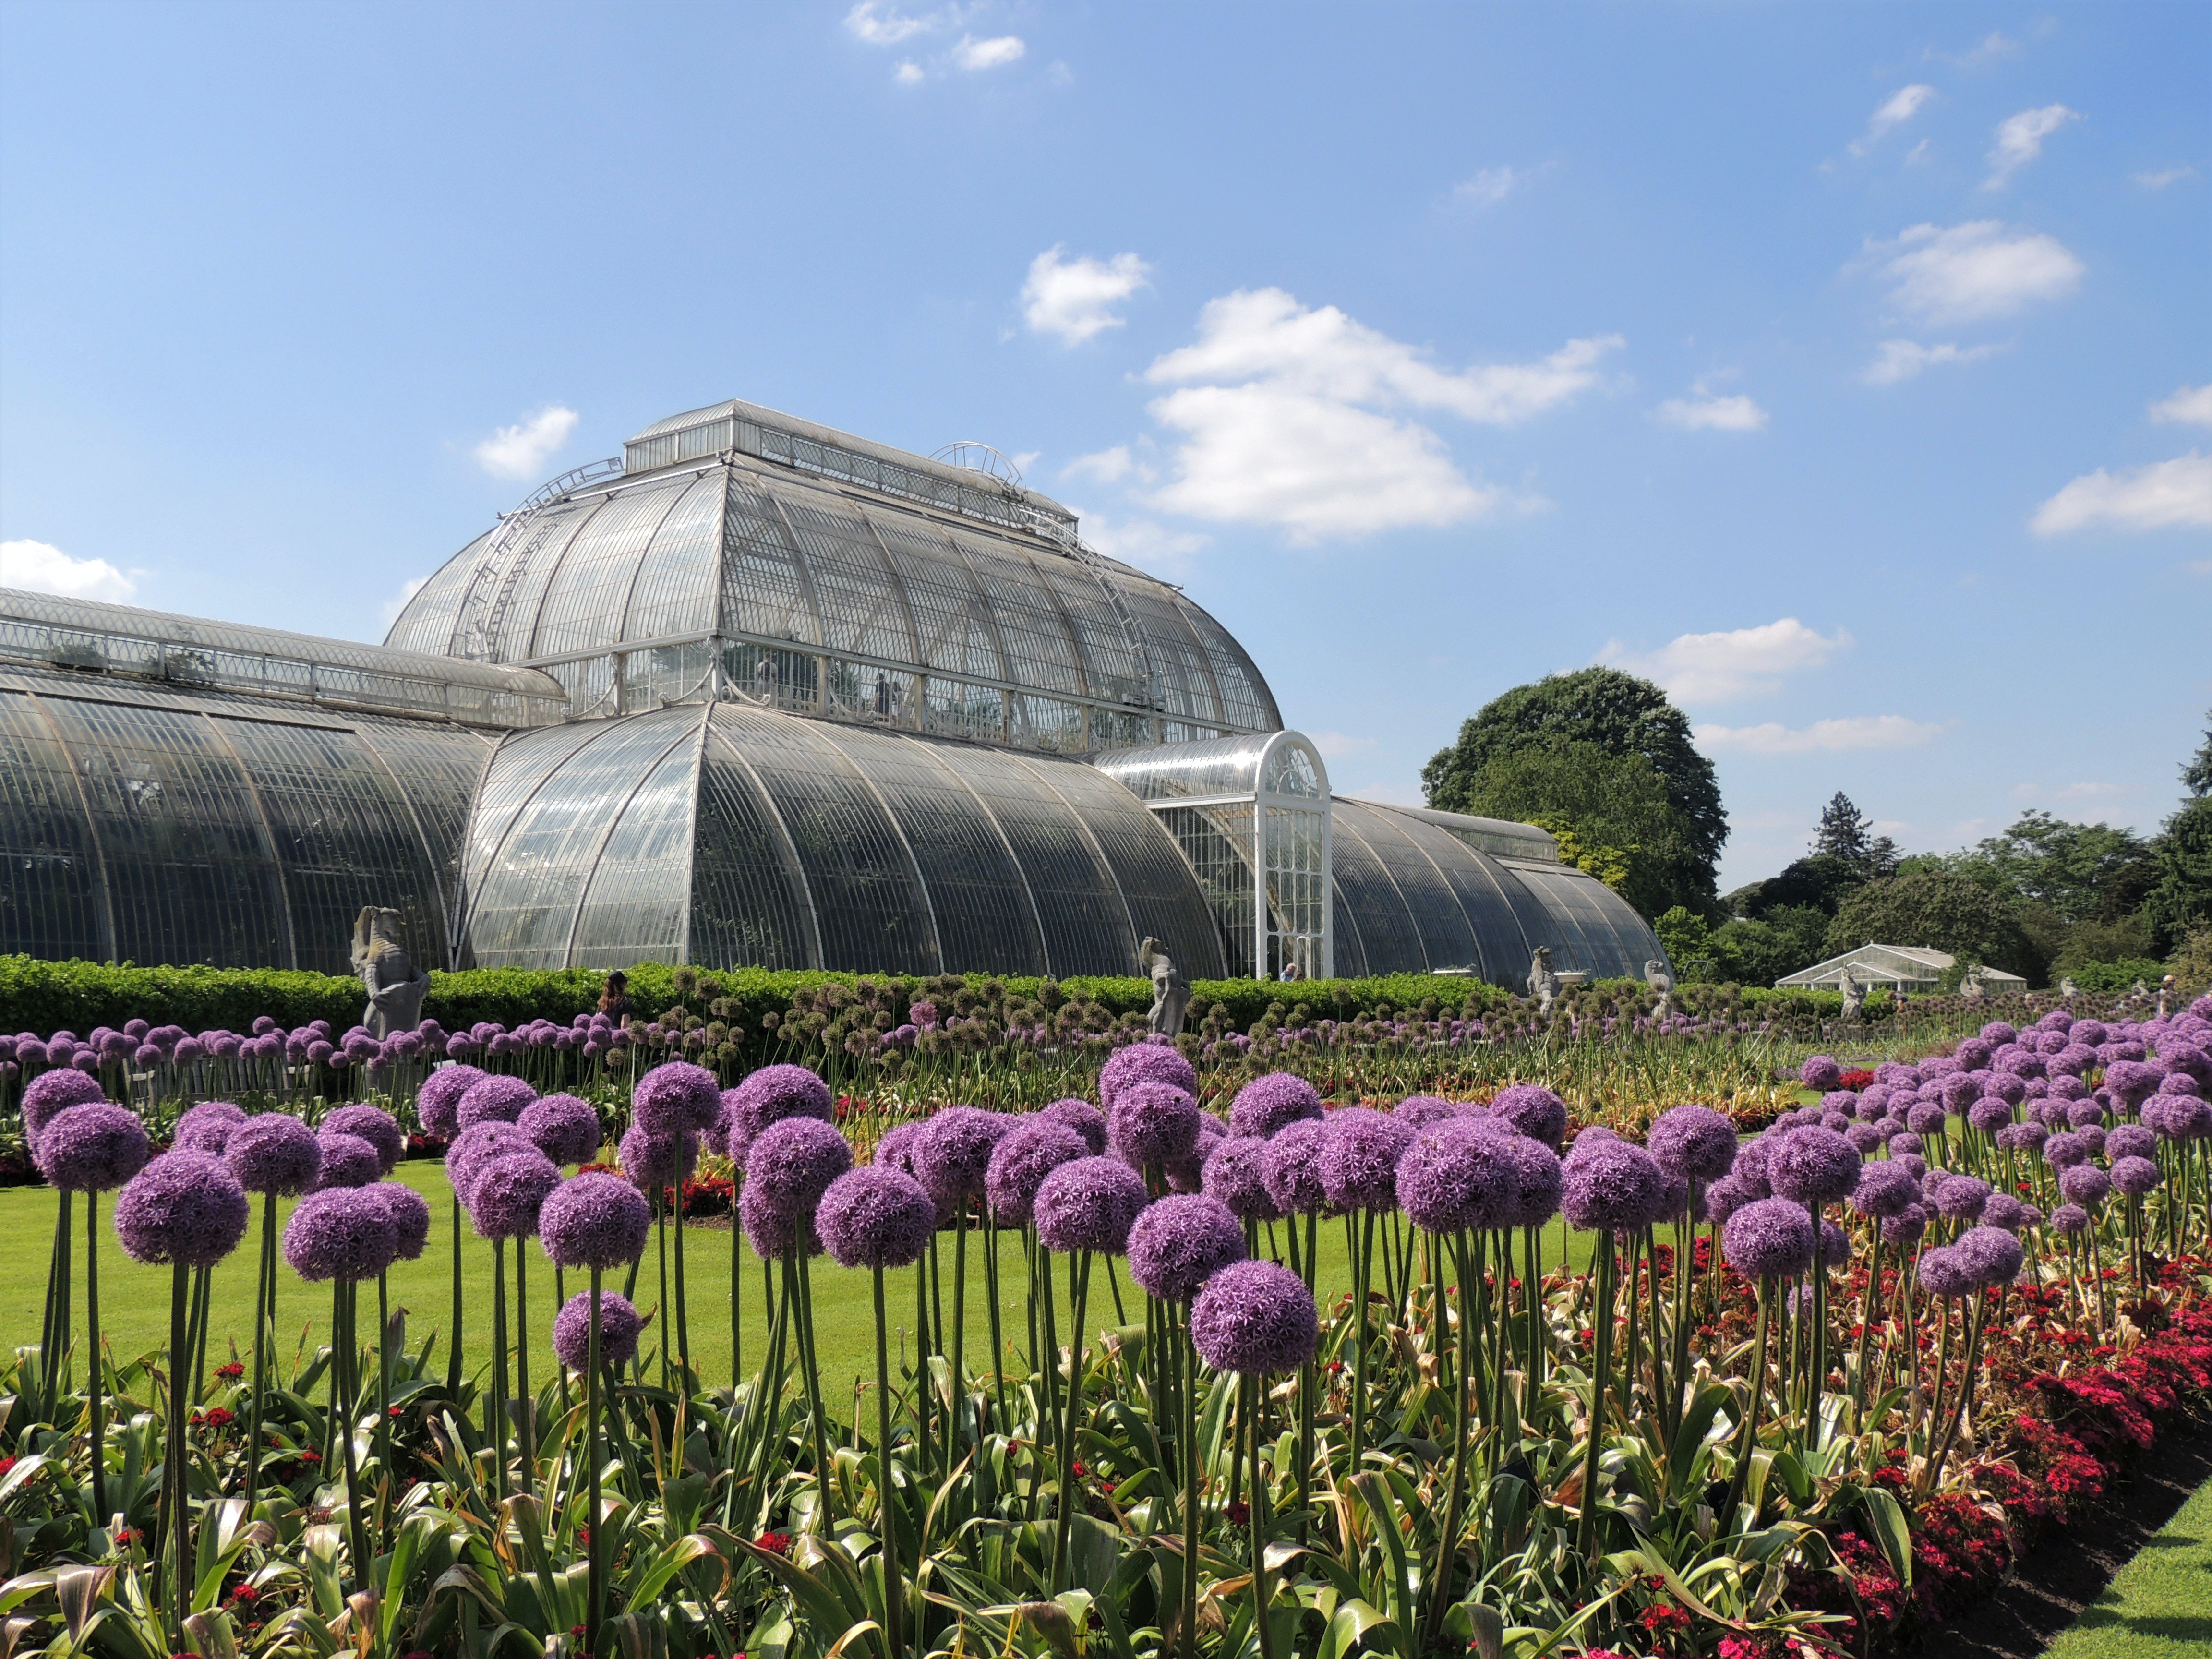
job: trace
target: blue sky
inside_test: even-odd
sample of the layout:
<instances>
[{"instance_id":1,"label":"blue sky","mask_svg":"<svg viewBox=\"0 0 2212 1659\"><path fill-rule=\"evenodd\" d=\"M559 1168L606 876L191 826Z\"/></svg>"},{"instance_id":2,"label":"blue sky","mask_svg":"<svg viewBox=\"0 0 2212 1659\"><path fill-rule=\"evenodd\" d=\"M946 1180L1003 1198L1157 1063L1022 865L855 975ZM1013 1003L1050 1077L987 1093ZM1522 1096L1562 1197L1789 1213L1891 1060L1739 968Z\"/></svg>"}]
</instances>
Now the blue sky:
<instances>
[{"instance_id":1,"label":"blue sky","mask_svg":"<svg viewBox=\"0 0 2212 1659\"><path fill-rule=\"evenodd\" d=\"M1253 650L1292 725L1321 738L1340 791L1414 800L1419 765L1489 696L1544 672L1615 660L1668 683L1700 728L1735 823L1723 884L1766 874L1802 848L1820 803L1841 787L1909 848L1956 847L2032 806L2154 828L2212 702L2212 10L2202 6L39 6L15 0L0 24L0 524L8 579L304 630L376 639L400 595L536 484L665 415L737 395L925 453L957 437L996 444L1108 550L1182 582Z\"/></svg>"}]
</instances>

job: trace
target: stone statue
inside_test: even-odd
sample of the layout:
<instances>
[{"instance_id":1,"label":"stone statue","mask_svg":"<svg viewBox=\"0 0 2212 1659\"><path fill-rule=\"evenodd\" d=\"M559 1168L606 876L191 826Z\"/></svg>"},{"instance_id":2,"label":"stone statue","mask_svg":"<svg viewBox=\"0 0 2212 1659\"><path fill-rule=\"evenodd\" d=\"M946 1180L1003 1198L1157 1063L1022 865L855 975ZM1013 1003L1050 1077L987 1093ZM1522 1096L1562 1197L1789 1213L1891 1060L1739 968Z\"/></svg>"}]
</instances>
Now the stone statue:
<instances>
[{"instance_id":1,"label":"stone statue","mask_svg":"<svg viewBox=\"0 0 2212 1659\"><path fill-rule=\"evenodd\" d=\"M1842 1018L1846 1022L1859 1022L1863 1018L1865 990L1846 968L1839 971L1838 988L1842 999Z\"/></svg>"},{"instance_id":2,"label":"stone statue","mask_svg":"<svg viewBox=\"0 0 2212 1659\"><path fill-rule=\"evenodd\" d=\"M1148 1017L1149 1029L1154 1033L1173 1037L1182 1033L1191 997L1190 985L1160 939L1148 936L1143 941L1139 952L1139 969L1152 981L1155 999Z\"/></svg>"},{"instance_id":3,"label":"stone statue","mask_svg":"<svg viewBox=\"0 0 2212 1659\"><path fill-rule=\"evenodd\" d=\"M1978 1001L1984 1000L1985 994L1983 966L1978 963L1969 966L1960 988L1960 994L1964 1000Z\"/></svg>"},{"instance_id":4,"label":"stone statue","mask_svg":"<svg viewBox=\"0 0 2212 1659\"><path fill-rule=\"evenodd\" d=\"M2078 986L2071 975L2063 975L2060 982L2059 992L2062 997L2069 1000L2076 998L2080 994Z\"/></svg>"},{"instance_id":5,"label":"stone statue","mask_svg":"<svg viewBox=\"0 0 2212 1659\"><path fill-rule=\"evenodd\" d=\"M1552 967L1549 946L1538 945L1533 952L1528 982L1528 994L1537 1001L1539 1015L1548 1018L1552 1014L1554 1003L1562 988L1560 981Z\"/></svg>"},{"instance_id":6,"label":"stone statue","mask_svg":"<svg viewBox=\"0 0 2212 1659\"><path fill-rule=\"evenodd\" d=\"M1656 1021L1662 1021L1670 1017L1672 1012L1671 996L1674 983L1664 961L1648 958L1644 965L1644 974L1647 988L1658 993L1658 1000L1650 1017Z\"/></svg>"},{"instance_id":7,"label":"stone statue","mask_svg":"<svg viewBox=\"0 0 2212 1659\"><path fill-rule=\"evenodd\" d=\"M415 965L398 938L399 911L366 905L357 915L350 958L355 973L362 979L369 1000L362 1022L369 1033L380 1040L416 1027L429 985L428 975Z\"/></svg>"},{"instance_id":8,"label":"stone statue","mask_svg":"<svg viewBox=\"0 0 2212 1659\"><path fill-rule=\"evenodd\" d=\"M2163 976L2156 1000L2156 1017L2162 1019L2171 1017L2172 1002L2177 994L2177 980L2174 975L2168 973Z\"/></svg>"}]
</instances>

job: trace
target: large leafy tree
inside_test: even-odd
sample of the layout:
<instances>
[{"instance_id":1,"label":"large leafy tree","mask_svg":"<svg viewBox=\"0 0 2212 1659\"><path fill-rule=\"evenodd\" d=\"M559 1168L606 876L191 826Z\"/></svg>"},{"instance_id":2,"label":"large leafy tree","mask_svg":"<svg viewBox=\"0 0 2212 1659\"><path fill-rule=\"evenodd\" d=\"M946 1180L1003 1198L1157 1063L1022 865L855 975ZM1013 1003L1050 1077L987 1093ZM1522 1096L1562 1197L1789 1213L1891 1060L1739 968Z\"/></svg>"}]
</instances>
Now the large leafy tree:
<instances>
[{"instance_id":1,"label":"large leafy tree","mask_svg":"<svg viewBox=\"0 0 2212 1659\"><path fill-rule=\"evenodd\" d=\"M1897 875L1863 884L1844 896L1826 933L1826 952L1838 955L1869 943L1929 947L2040 981L2045 963L2016 921L2011 905L1997 892L1963 874L1923 861L1909 861Z\"/></svg>"},{"instance_id":2,"label":"large leafy tree","mask_svg":"<svg viewBox=\"0 0 2212 1659\"><path fill-rule=\"evenodd\" d=\"M1668 811L1667 846L1680 848L1681 858L1664 885L1671 903L1688 897L1708 908L1714 902L1714 873L1729 828L1712 764L1693 747L1689 721L1656 684L1616 670L1595 666L1515 688L1494 699L1463 724L1455 743L1437 753L1422 770L1425 799L1435 809L1511 817L1481 804L1504 799L1526 799L1525 793L1509 796L1504 772L1492 781L1490 769L1531 750L1548 751L1556 758L1541 768L1547 777L1559 781L1560 744L1587 761L1591 750L1619 761L1640 760L1660 781ZM1604 789L1623 801L1636 793L1641 774L1622 768L1609 769ZM1512 789L1524 789L1528 775L1517 773Z\"/></svg>"},{"instance_id":3,"label":"large leafy tree","mask_svg":"<svg viewBox=\"0 0 2212 1659\"><path fill-rule=\"evenodd\" d=\"M2165 823L2149 849L2150 884L2142 908L2162 947L2178 950L2191 936L2212 925L2212 719L2209 719L2204 740L2193 759L2182 769L2182 781L2192 797Z\"/></svg>"}]
</instances>

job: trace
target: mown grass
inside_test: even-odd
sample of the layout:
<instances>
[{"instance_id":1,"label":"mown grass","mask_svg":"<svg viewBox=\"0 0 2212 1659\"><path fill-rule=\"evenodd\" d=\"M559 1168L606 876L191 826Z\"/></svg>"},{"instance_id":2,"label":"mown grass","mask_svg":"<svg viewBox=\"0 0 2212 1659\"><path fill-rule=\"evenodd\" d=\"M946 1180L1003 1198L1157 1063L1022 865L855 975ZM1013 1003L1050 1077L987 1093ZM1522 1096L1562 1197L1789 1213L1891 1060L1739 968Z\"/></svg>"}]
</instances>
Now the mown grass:
<instances>
[{"instance_id":1,"label":"mown grass","mask_svg":"<svg viewBox=\"0 0 2212 1659\"><path fill-rule=\"evenodd\" d=\"M2212 1651L2212 1480L2200 1486L2165 1527L2117 1575L2104 1594L2046 1650L2047 1659L2198 1659Z\"/></svg>"}]
</instances>

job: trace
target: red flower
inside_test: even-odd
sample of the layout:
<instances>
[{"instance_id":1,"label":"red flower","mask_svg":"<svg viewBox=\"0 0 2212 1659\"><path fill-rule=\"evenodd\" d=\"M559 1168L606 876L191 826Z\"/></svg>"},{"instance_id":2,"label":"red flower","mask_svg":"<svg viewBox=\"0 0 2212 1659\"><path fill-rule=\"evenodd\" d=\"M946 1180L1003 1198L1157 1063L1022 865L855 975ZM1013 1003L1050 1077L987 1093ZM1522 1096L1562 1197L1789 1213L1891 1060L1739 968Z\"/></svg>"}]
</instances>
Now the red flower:
<instances>
[{"instance_id":1,"label":"red flower","mask_svg":"<svg viewBox=\"0 0 2212 1659\"><path fill-rule=\"evenodd\" d=\"M1227 1505L1227 1517L1231 1525L1240 1527L1249 1524L1250 1515L1249 1505L1240 1499Z\"/></svg>"},{"instance_id":2,"label":"red flower","mask_svg":"<svg viewBox=\"0 0 2212 1659\"><path fill-rule=\"evenodd\" d=\"M206 1426L218 1429L228 1426L235 1421L234 1414L225 1407L212 1407L204 1413L204 1422Z\"/></svg>"},{"instance_id":3,"label":"red flower","mask_svg":"<svg viewBox=\"0 0 2212 1659\"><path fill-rule=\"evenodd\" d=\"M215 1374L219 1380L235 1381L242 1377L244 1371L242 1364L234 1362L217 1367Z\"/></svg>"},{"instance_id":4,"label":"red flower","mask_svg":"<svg viewBox=\"0 0 2212 1659\"><path fill-rule=\"evenodd\" d=\"M755 1541L755 1547L767 1553L780 1555L788 1553L793 1540L789 1535L774 1530L763 1532Z\"/></svg>"},{"instance_id":5,"label":"red flower","mask_svg":"<svg viewBox=\"0 0 2212 1659\"><path fill-rule=\"evenodd\" d=\"M1072 1474L1074 1478L1079 1479L1085 1478L1088 1473L1087 1468L1082 1461L1079 1459L1073 1461L1071 1465Z\"/></svg>"},{"instance_id":6,"label":"red flower","mask_svg":"<svg viewBox=\"0 0 2212 1659\"><path fill-rule=\"evenodd\" d=\"M0 1459L0 1478L3 1478L15 1467L17 1460L14 1455Z\"/></svg>"},{"instance_id":7,"label":"red flower","mask_svg":"<svg viewBox=\"0 0 2212 1659\"><path fill-rule=\"evenodd\" d=\"M260 1594L251 1583L240 1583L232 1590L230 1599L234 1605L250 1607L260 1599Z\"/></svg>"}]
</instances>

